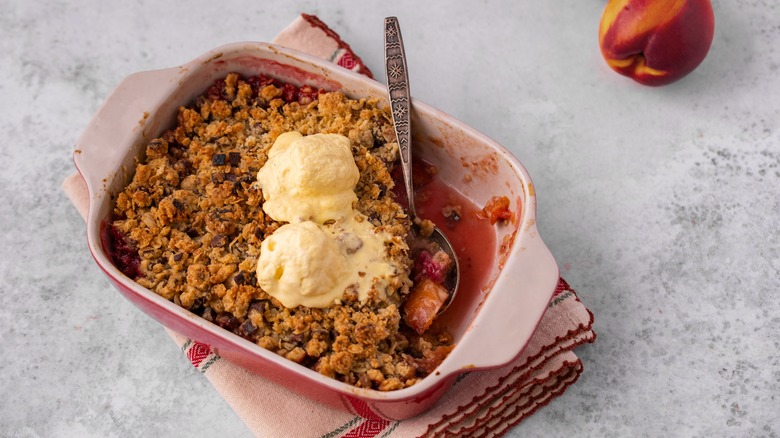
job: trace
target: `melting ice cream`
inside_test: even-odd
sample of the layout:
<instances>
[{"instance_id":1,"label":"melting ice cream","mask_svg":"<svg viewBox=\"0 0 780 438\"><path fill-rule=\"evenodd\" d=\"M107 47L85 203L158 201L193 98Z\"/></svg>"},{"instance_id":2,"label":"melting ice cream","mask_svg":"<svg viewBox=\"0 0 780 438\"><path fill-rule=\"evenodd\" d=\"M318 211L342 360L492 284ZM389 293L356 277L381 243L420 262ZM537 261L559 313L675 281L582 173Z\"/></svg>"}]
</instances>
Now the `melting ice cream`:
<instances>
[{"instance_id":1,"label":"melting ice cream","mask_svg":"<svg viewBox=\"0 0 780 438\"><path fill-rule=\"evenodd\" d=\"M279 135L269 152L269 159L257 175L265 200L262 210L277 222L288 222L263 241L257 269L258 285L288 308L300 305L322 308L343 299L346 293L354 293L360 301L365 301L374 293L383 294L387 283L395 271L386 254L385 244L390 238L389 234L379 231L360 213L352 208L357 198L354 189L359 179L359 172L352 154L349 139L337 134L319 134L304 136L296 131Z\"/></svg>"}]
</instances>

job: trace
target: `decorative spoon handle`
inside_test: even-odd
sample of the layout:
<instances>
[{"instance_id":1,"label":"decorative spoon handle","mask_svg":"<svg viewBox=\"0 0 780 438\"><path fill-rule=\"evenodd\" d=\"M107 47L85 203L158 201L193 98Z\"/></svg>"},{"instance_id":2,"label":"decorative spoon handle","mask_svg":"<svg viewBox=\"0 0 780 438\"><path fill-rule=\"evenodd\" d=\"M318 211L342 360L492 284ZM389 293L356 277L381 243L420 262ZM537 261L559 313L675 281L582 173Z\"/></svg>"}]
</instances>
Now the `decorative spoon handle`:
<instances>
[{"instance_id":1,"label":"decorative spoon handle","mask_svg":"<svg viewBox=\"0 0 780 438\"><path fill-rule=\"evenodd\" d=\"M411 217L416 217L414 206L411 169L411 126L410 122L411 108L411 102L406 60L400 28L396 17L386 17L385 22L385 65L392 116L397 139L408 200L408 210Z\"/></svg>"},{"instance_id":2,"label":"decorative spoon handle","mask_svg":"<svg viewBox=\"0 0 780 438\"><path fill-rule=\"evenodd\" d=\"M411 136L411 102L408 75L403 42L397 17L387 17L385 21L385 64L389 96L394 127L398 143L400 156L408 202L408 213L410 218L415 219L414 198L413 190ZM458 290L460 277L460 272L458 258L450 242L439 228L434 226L431 234L427 238L445 253L452 262L453 266L448 273L444 283L438 286L446 289L446 299L438 303L432 314L424 312L417 315L427 320L429 325L433 318L445 311L453 300ZM411 294L419 293L419 289L414 289Z\"/></svg>"}]
</instances>

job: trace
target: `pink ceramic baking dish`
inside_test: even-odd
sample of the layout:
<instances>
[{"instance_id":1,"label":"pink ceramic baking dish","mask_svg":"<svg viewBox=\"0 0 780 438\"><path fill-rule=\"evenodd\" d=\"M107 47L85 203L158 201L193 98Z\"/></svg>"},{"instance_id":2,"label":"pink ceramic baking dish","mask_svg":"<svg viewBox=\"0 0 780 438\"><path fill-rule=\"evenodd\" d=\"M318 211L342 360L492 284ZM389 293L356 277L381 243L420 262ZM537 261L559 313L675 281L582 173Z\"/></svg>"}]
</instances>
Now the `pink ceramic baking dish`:
<instances>
[{"instance_id":1,"label":"pink ceramic baking dish","mask_svg":"<svg viewBox=\"0 0 780 438\"><path fill-rule=\"evenodd\" d=\"M515 157L491 139L447 115L419 101L414 101L413 122L414 152L436 166L441 179L481 207L496 194L509 197L514 218L510 223L496 227L495 260L490 268L489 281L480 292L458 294L454 314L448 315L449 327L457 346L432 374L413 386L390 392L362 389L334 380L279 356L207 321L142 287L121 273L111 262L101 243L101 224L110 214L114 195L128 182L135 164L148 142L173 124L178 106L189 104L215 81L232 72L250 75L264 74L298 86L306 84L331 91L340 90L352 98L377 97L386 102L386 89L383 84L306 54L263 43L236 43L217 48L182 66L131 75L119 84L93 118L78 142L74 156L75 164L86 182L90 195L87 234L89 248L98 265L121 293L138 307L172 330L212 346L220 356L323 403L347 410L349 397L362 400L377 413L389 419L403 419L419 414L432 405L445 393L459 374L507 364L520 353L532 335L552 296L559 274L556 263L537 232L535 216L535 191L528 173Z\"/></svg>"}]
</instances>

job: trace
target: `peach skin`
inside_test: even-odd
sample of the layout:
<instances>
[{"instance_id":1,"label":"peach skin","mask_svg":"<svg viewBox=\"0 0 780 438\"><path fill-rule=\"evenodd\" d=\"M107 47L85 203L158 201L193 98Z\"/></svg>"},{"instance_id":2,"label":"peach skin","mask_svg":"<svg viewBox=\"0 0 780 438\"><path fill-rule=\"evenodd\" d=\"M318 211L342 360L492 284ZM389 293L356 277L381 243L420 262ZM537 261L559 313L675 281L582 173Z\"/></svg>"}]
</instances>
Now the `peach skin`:
<instances>
[{"instance_id":1,"label":"peach skin","mask_svg":"<svg viewBox=\"0 0 780 438\"><path fill-rule=\"evenodd\" d=\"M709 0L610 0L603 13L599 29L599 43L602 55L612 69L642 84L650 86L659 86L671 83L683 77L692 71L703 61L709 50L714 35L714 14Z\"/></svg>"}]
</instances>

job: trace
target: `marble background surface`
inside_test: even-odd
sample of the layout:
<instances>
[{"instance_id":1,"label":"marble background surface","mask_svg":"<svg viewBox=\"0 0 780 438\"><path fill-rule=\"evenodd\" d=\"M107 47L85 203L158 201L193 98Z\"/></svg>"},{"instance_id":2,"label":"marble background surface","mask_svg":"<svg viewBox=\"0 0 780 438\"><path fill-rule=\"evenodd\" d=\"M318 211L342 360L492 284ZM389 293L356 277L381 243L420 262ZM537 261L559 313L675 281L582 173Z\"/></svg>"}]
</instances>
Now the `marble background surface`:
<instances>
[{"instance_id":1,"label":"marble background surface","mask_svg":"<svg viewBox=\"0 0 780 438\"><path fill-rule=\"evenodd\" d=\"M444 2L384 1L125 1L3 0L0 9L0 133L0 187L0 255L0 436L248 436L247 429L203 377L196 372L158 324L131 306L107 282L87 253L82 220L60 191L61 180L74 171L71 155L75 142L102 100L122 78L136 71L179 65L220 44L244 40L269 40L302 11L317 14L344 37L380 77L382 70L382 18L396 14L403 25L414 95L492 136L516 154L534 177L539 199L538 224L565 276L596 316L597 343L577 349L586 369L581 379L562 396L519 425L509 436L780 436L780 301L776 296L780 274L780 88L780 10L775 2L758 0L714 1L716 32L710 55L690 77L664 88L645 88L610 71L599 55L596 31L605 0Z\"/></svg>"}]
</instances>

